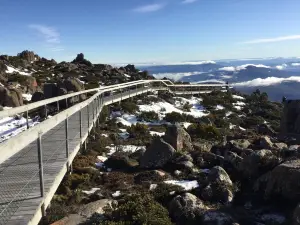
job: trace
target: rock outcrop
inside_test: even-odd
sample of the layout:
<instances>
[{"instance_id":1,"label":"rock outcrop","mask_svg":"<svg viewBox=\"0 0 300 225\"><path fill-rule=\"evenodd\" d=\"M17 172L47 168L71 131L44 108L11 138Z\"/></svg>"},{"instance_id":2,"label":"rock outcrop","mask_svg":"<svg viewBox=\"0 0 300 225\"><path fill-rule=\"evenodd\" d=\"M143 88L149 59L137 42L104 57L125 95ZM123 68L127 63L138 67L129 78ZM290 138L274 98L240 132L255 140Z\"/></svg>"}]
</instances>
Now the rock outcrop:
<instances>
[{"instance_id":1,"label":"rock outcrop","mask_svg":"<svg viewBox=\"0 0 300 225\"><path fill-rule=\"evenodd\" d=\"M19 90L14 88L9 89L0 86L0 105L5 106L11 107L15 107L22 106L23 104L23 99L22 94Z\"/></svg>"}]
</instances>

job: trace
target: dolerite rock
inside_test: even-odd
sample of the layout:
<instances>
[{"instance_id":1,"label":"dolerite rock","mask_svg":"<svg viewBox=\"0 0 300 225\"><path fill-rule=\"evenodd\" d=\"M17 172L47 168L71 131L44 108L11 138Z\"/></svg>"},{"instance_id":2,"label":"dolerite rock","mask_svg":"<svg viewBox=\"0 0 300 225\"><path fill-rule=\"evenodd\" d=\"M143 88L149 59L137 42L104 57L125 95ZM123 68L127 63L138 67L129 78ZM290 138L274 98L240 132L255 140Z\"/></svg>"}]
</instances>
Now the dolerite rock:
<instances>
[{"instance_id":1,"label":"dolerite rock","mask_svg":"<svg viewBox=\"0 0 300 225\"><path fill-rule=\"evenodd\" d=\"M265 137L261 137L259 141L260 145L261 148L268 149L272 149L273 147L273 143L269 137L267 136L263 136Z\"/></svg>"},{"instance_id":2,"label":"dolerite rock","mask_svg":"<svg viewBox=\"0 0 300 225\"><path fill-rule=\"evenodd\" d=\"M76 225L86 222L86 218L80 215L76 214L71 214L51 224L52 225Z\"/></svg>"},{"instance_id":3,"label":"dolerite rock","mask_svg":"<svg viewBox=\"0 0 300 225\"><path fill-rule=\"evenodd\" d=\"M125 70L130 73L136 73L137 71L137 70L134 65L128 64L129 65L125 66Z\"/></svg>"},{"instance_id":4,"label":"dolerite rock","mask_svg":"<svg viewBox=\"0 0 300 225\"><path fill-rule=\"evenodd\" d=\"M226 172L222 167L217 166L213 168L209 171L208 178L208 185L202 190L201 195L201 196L204 200L221 202L226 203L230 203L233 199L233 184L229 176Z\"/></svg>"},{"instance_id":5,"label":"dolerite rock","mask_svg":"<svg viewBox=\"0 0 300 225\"><path fill-rule=\"evenodd\" d=\"M113 154L105 161L105 163L104 164L106 168L110 168L114 170L125 170L133 168L137 166L138 164L136 160L130 159L126 153L122 152L117 152Z\"/></svg>"},{"instance_id":6,"label":"dolerite rock","mask_svg":"<svg viewBox=\"0 0 300 225\"><path fill-rule=\"evenodd\" d=\"M70 78L63 80L64 81L58 83L58 87L61 88L65 88L69 94L71 92L76 92L83 91L84 89L84 85L76 78ZM80 97L81 101L86 99L86 95L84 94L80 95Z\"/></svg>"},{"instance_id":7,"label":"dolerite rock","mask_svg":"<svg viewBox=\"0 0 300 225\"><path fill-rule=\"evenodd\" d=\"M171 160L173 156L176 151L173 147L162 139L160 138L155 138L152 143L147 149L140 161L140 167L143 168L160 168L164 166L167 162Z\"/></svg>"},{"instance_id":8,"label":"dolerite rock","mask_svg":"<svg viewBox=\"0 0 300 225\"><path fill-rule=\"evenodd\" d=\"M94 65L89 61L84 58L84 54L82 53L81 53L77 55L76 59L73 60L72 63L76 63L83 64L87 66L91 66L90 67Z\"/></svg>"},{"instance_id":9,"label":"dolerite rock","mask_svg":"<svg viewBox=\"0 0 300 225\"><path fill-rule=\"evenodd\" d=\"M34 55L36 54L32 51L30 51L26 50L18 54L19 57L29 62L36 61L37 61L41 58L37 55Z\"/></svg>"},{"instance_id":10,"label":"dolerite rock","mask_svg":"<svg viewBox=\"0 0 300 225\"><path fill-rule=\"evenodd\" d=\"M214 167L214 166L218 166L222 164L224 160L224 157L222 156L220 156L210 152L202 152L201 154L194 157L195 164L199 167L204 169L209 168L207 169Z\"/></svg>"},{"instance_id":11,"label":"dolerite rock","mask_svg":"<svg viewBox=\"0 0 300 225\"><path fill-rule=\"evenodd\" d=\"M104 212L104 207L108 207L111 206L112 202L112 200L106 199L102 199L97 201L89 203L80 207L78 211L78 214L86 218L90 218L93 214L97 213L99 214L103 214Z\"/></svg>"},{"instance_id":12,"label":"dolerite rock","mask_svg":"<svg viewBox=\"0 0 300 225\"><path fill-rule=\"evenodd\" d=\"M23 100L22 93L17 89L11 88L13 89L8 89L4 87L0 87L0 105L5 106L11 107L15 107L22 106L23 104Z\"/></svg>"},{"instance_id":13,"label":"dolerite rock","mask_svg":"<svg viewBox=\"0 0 300 225\"><path fill-rule=\"evenodd\" d=\"M243 150L248 148L251 144L249 141L250 140L244 139L238 139L236 140L232 140L228 142L228 144L229 150L238 154L242 154Z\"/></svg>"},{"instance_id":14,"label":"dolerite rock","mask_svg":"<svg viewBox=\"0 0 300 225\"><path fill-rule=\"evenodd\" d=\"M280 163L280 161L277 156L276 156L269 150L264 149L262 150L254 151L252 154L244 158L240 165L240 170L245 176L246 177L255 178L259 176L268 171L276 166Z\"/></svg>"},{"instance_id":15,"label":"dolerite rock","mask_svg":"<svg viewBox=\"0 0 300 225\"><path fill-rule=\"evenodd\" d=\"M272 170L260 177L256 182L254 187L256 191L257 190L264 191L266 199L275 196L279 196L288 200L292 203L296 203L300 202L300 182L299 184L300 176L300 159L295 160L287 161L279 165Z\"/></svg>"},{"instance_id":16,"label":"dolerite rock","mask_svg":"<svg viewBox=\"0 0 300 225\"><path fill-rule=\"evenodd\" d=\"M239 170L241 164L243 160L244 159L237 154L233 152L230 151L225 155L224 160L230 164L231 166L237 170Z\"/></svg>"},{"instance_id":17,"label":"dolerite rock","mask_svg":"<svg viewBox=\"0 0 300 225\"><path fill-rule=\"evenodd\" d=\"M276 132L271 128L272 127L266 124L260 124L259 126L258 124L257 130L259 134L271 136L275 136L276 134Z\"/></svg>"},{"instance_id":18,"label":"dolerite rock","mask_svg":"<svg viewBox=\"0 0 300 225\"><path fill-rule=\"evenodd\" d=\"M178 224L192 224L198 220L204 212L205 212L206 208L201 200L196 197L195 195L188 193L184 193L184 194L176 196L177 197L173 198L169 205L169 211L170 215L174 221Z\"/></svg>"},{"instance_id":19,"label":"dolerite rock","mask_svg":"<svg viewBox=\"0 0 300 225\"><path fill-rule=\"evenodd\" d=\"M192 144L190 135L184 130L184 128L179 125L175 125L171 126L168 126L168 127L165 133L164 140L170 144L178 151L189 151L187 152L193 151L193 146Z\"/></svg>"},{"instance_id":20,"label":"dolerite rock","mask_svg":"<svg viewBox=\"0 0 300 225\"><path fill-rule=\"evenodd\" d=\"M200 152L209 152L212 148L212 144L210 142L204 141L200 141L202 142L197 142L193 143L193 148L194 146L195 151Z\"/></svg>"}]
</instances>

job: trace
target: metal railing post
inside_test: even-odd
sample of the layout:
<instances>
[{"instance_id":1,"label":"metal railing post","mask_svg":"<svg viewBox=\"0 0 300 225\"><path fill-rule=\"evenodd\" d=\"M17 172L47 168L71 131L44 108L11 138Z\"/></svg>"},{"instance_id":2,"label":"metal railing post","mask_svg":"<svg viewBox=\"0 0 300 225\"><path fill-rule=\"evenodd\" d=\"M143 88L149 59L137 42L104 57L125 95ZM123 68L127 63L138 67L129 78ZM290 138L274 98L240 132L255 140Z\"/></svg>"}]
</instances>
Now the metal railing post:
<instances>
[{"instance_id":1,"label":"metal railing post","mask_svg":"<svg viewBox=\"0 0 300 225\"><path fill-rule=\"evenodd\" d=\"M26 112L26 121L27 129L29 129L29 122L28 109Z\"/></svg>"},{"instance_id":2,"label":"metal railing post","mask_svg":"<svg viewBox=\"0 0 300 225\"><path fill-rule=\"evenodd\" d=\"M44 184L43 167L43 156L42 152L43 154L42 147L42 135L41 131L38 135L37 145L38 147L38 154L39 170L40 186L41 197L44 197Z\"/></svg>"},{"instance_id":3,"label":"metal railing post","mask_svg":"<svg viewBox=\"0 0 300 225\"><path fill-rule=\"evenodd\" d=\"M43 158L42 141L42 135L41 131L38 135L37 144L38 156L39 170L40 188L40 192L42 199L44 196L44 182L43 165ZM44 204L43 203L41 208L42 214L43 218L46 214L46 212Z\"/></svg>"},{"instance_id":4,"label":"metal railing post","mask_svg":"<svg viewBox=\"0 0 300 225\"><path fill-rule=\"evenodd\" d=\"M59 101L57 101L57 109L58 113L60 109L59 105Z\"/></svg>"},{"instance_id":5,"label":"metal railing post","mask_svg":"<svg viewBox=\"0 0 300 225\"><path fill-rule=\"evenodd\" d=\"M68 158L69 156L69 146L68 131L69 124L68 121L68 116L67 114L65 121L65 132L66 146L66 150L67 166L68 170L69 170L69 166L70 167Z\"/></svg>"},{"instance_id":6,"label":"metal railing post","mask_svg":"<svg viewBox=\"0 0 300 225\"><path fill-rule=\"evenodd\" d=\"M88 134L89 132L90 121L89 110L89 103L87 106L87 113L88 119L87 117L88 121Z\"/></svg>"},{"instance_id":7,"label":"metal railing post","mask_svg":"<svg viewBox=\"0 0 300 225\"><path fill-rule=\"evenodd\" d=\"M80 128L80 141L82 138L82 107L79 112L79 116Z\"/></svg>"},{"instance_id":8,"label":"metal railing post","mask_svg":"<svg viewBox=\"0 0 300 225\"><path fill-rule=\"evenodd\" d=\"M66 108L68 108L68 99L66 97L65 101L66 99Z\"/></svg>"},{"instance_id":9,"label":"metal railing post","mask_svg":"<svg viewBox=\"0 0 300 225\"><path fill-rule=\"evenodd\" d=\"M45 110L45 118L47 118L48 114L47 109L47 105L44 106Z\"/></svg>"}]
</instances>

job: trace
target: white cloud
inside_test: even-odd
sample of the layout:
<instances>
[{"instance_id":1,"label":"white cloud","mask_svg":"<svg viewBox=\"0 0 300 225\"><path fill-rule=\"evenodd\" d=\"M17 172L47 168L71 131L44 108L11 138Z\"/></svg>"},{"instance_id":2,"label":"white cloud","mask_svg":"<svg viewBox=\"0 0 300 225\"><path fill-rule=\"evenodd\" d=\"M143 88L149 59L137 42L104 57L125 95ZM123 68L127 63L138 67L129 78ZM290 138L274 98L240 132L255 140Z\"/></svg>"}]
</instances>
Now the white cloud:
<instances>
[{"instance_id":1,"label":"white cloud","mask_svg":"<svg viewBox=\"0 0 300 225\"><path fill-rule=\"evenodd\" d=\"M300 63L293 63L290 65L295 66L300 66Z\"/></svg>"},{"instance_id":2,"label":"white cloud","mask_svg":"<svg viewBox=\"0 0 300 225\"><path fill-rule=\"evenodd\" d=\"M55 52L64 51L64 48L62 47L54 47L50 49L51 51Z\"/></svg>"},{"instance_id":3,"label":"white cloud","mask_svg":"<svg viewBox=\"0 0 300 225\"><path fill-rule=\"evenodd\" d=\"M163 9L165 6L165 4L161 4L157 3L155 4L151 4L138 7L133 10L133 11L141 13L153 12L156 11Z\"/></svg>"},{"instance_id":4,"label":"white cloud","mask_svg":"<svg viewBox=\"0 0 300 225\"><path fill-rule=\"evenodd\" d=\"M198 0L183 0L182 3L183 4L188 4L196 2Z\"/></svg>"},{"instance_id":5,"label":"white cloud","mask_svg":"<svg viewBox=\"0 0 300 225\"><path fill-rule=\"evenodd\" d=\"M165 77L168 78L172 79L176 81L181 79L182 77L196 75L202 74L204 72L195 71L194 72L190 72L174 73L161 73L153 74L154 77L158 79L161 79Z\"/></svg>"},{"instance_id":6,"label":"white cloud","mask_svg":"<svg viewBox=\"0 0 300 225\"><path fill-rule=\"evenodd\" d=\"M288 66L287 64L283 64L281 65L277 65L275 68L279 70L282 70Z\"/></svg>"},{"instance_id":7,"label":"white cloud","mask_svg":"<svg viewBox=\"0 0 300 225\"><path fill-rule=\"evenodd\" d=\"M261 86L268 86L282 83L283 82L300 82L300 76L293 76L286 78L272 77L268 77L264 79L260 78L258 78L248 81L232 84L232 86L246 86L250 87Z\"/></svg>"},{"instance_id":8,"label":"white cloud","mask_svg":"<svg viewBox=\"0 0 300 225\"><path fill-rule=\"evenodd\" d=\"M241 43L243 44L256 44L263 43L278 42L282 41L295 40L300 39L300 35L291 35L287 36L284 36L272 38L257 39L244 42Z\"/></svg>"},{"instance_id":9,"label":"white cloud","mask_svg":"<svg viewBox=\"0 0 300 225\"><path fill-rule=\"evenodd\" d=\"M227 67L219 68L219 71L225 71L234 72L235 71L235 67L231 66Z\"/></svg>"},{"instance_id":10,"label":"white cloud","mask_svg":"<svg viewBox=\"0 0 300 225\"><path fill-rule=\"evenodd\" d=\"M39 35L43 36L42 37L47 43L56 44L60 43L60 36L59 32L55 31L57 30L53 28L48 26L35 24L33 24L29 25L29 29L30 28L37 31Z\"/></svg>"}]
</instances>

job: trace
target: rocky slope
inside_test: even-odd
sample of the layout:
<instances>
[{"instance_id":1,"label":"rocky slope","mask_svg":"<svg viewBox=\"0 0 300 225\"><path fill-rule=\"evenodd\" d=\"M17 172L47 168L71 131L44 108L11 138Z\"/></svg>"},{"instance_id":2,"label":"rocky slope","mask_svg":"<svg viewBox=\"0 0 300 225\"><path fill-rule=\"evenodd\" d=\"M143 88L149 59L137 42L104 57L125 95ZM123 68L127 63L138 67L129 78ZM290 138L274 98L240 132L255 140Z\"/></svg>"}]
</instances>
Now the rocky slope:
<instances>
[{"instance_id":1,"label":"rocky slope","mask_svg":"<svg viewBox=\"0 0 300 225\"><path fill-rule=\"evenodd\" d=\"M13 107L22 105L27 102L40 100L42 97L41 95L45 94L44 98L53 97L53 93L44 88L45 84L61 82L59 83L63 84L58 87L60 91L55 95L60 95L74 91L79 91L85 89L96 88L102 85L108 85L142 79L154 79L145 71L140 71L132 65L128 65L124 67L117 68L104 64L93 64L85 58L83 54L78 54L76 58L71 62L62 62L58 63L54 60L49 60L39 56L33 52L29 51L24 51L15 56L0 55L0 106L5 107ZM73 80L67 84L64 84L64 80ZM33 99L31 97L37 92L38 92ZM72 87L69 88L69 83L72 83Z\"/></svg>"},{"instance_id":2,"label":"rocky slope","mask_svg":"<svg viewBox=\"0 0 300 225\"><path fill-rule=\"evenodd\" d=\"M140 96L103 109L101 116L101 124L90 137L88 144L88 151L84 151L76 157L73 163L73 173L65 177L56 194L48 211L44 224L174 224L193 224L216 225L239 224L248 225L299 224L299 185L298 179L300 174L299 157L299 146L287 140L283 140L278 137L279 126L282 109L282 104L268 101L268 94L257 91L250 95L245 95L232 91L231 93L215 92L209 95L177 97L163 92Z\"/></svg>"}]
</instances>

